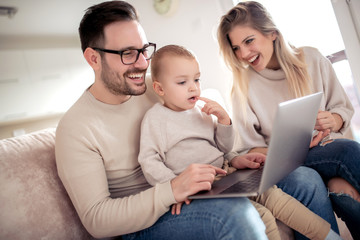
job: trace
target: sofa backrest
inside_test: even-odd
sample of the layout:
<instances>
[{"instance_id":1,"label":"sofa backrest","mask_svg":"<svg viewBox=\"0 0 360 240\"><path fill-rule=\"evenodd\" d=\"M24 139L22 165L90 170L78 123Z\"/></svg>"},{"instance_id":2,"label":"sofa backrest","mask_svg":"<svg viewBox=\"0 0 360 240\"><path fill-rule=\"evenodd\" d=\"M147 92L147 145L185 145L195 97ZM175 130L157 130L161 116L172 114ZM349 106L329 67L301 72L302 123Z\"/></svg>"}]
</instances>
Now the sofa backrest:
<instances>
[{"instance_id":1,"label":"sofa backrest","mask_svg":"<svg viewBox=\"0 0 360 240\"><path fill-rule=\"evenodd\" d=\"M0 202L1 206L0 217L0 239L50 239L54 240L59 239L93 239L84 228L57 174L54 149L55 139L55 129L47 129L41 131L12 138L0 140Z\"/></svg>"}]
</instances>

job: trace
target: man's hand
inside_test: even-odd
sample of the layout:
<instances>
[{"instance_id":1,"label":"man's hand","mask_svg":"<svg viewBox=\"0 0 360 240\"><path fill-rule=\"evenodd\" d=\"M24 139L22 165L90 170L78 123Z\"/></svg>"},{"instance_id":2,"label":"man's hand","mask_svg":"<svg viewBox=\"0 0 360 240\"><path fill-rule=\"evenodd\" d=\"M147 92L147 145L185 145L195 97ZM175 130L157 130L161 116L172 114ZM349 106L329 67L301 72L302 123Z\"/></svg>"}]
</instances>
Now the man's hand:
<instances>
[{"instance_id":1,"label":"man's hand","mask_svg":"<svg viewBox=\"0 0 360 240\"><path fill-rule=\"evenodd\" d=\"M203 108L202 107L202 112L204 112L209 115L211 114L215 115L218 119L218 123L225 125L229 125L231 124L231 120L229 116L225 110L221 105L214 101L207 98L202 97L198 97L198 99L205 102L205 104Z\"/></svg>"},{"instance_id":2,"label":"man's hand","mask_svg":"<svg viewBox=\"0 0 360 240\"><path fill-rule=\"evenodd\" d=\"M177 203L172 205L172 209L171 211L172 215L176 215L174 214L179 215L181 212L181 208L184 202L179 202L181 203ZM191 201L192 200L187 200L185 201L186 205L189 205Z\"/></svg>"},{"instance_id":3,"label":"man's hand","mask_svg":"<svg viewBox=\"0 0 360 240\"><path fill-rule=\"evenodd\" d=\"M210 190L213 182L217 174L226 174L226 171L220 168L215 167L211 165L205 164L192 164L186 168L180 175L171 180L171 185L174 197L177 202L182 202L189 203L187 197L196 193L203 190Z\"/></svg>"},{"instance_id":4,"label":"man's hand","mask_svg":"<svg viewBox=\"0 0 360 240\"><path fill-rule=\"evenodd\" d=\"M252 153L248 153L244 155L234 157L231 161L231 166L232 166L238 169L242 169L249 168L254 169L258 168L262 165L263 165L266 159L266 155L265 155L261 153L253 152Z\"/></svg>"},{"instance_id":5,"label":"man's hand","mask_svg":"<svg viewBox=\"0 0 360 240\"><path fill-rule=\"evenodd\" d=\"M172 205L172 209L171 211L172 215L179 215L181 211L181 207L184 202L179 202L181 203L177 203Z\"/></svg>"}]
</instances>

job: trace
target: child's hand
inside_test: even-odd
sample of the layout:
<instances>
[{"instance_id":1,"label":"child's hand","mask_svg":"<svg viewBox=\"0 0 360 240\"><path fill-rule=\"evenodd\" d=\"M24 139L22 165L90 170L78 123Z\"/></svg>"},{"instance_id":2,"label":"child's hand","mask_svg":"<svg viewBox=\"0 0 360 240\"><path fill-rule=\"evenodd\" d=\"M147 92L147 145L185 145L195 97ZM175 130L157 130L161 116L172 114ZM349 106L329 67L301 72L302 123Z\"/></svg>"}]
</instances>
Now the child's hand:
<instances>
[{"instance_id":1,"label":"child's hand","mask_svg":"<svg viewBox=\"0 0 360 240\"><path fill-rule=\"evenodd\" d=\"M204 107L202 108L202 112L204 112L209 115L211 114L215 115L218 119L218 123L225 125L229 125L231 124L231 120L229 116L223 107L221 107L221 105L214 101L207 98L202 97L198 97L198 99L204 101L205 103Z\"/></svg>"},{"instance_id":2,"label":"child's hand","mask_svg":"<svg viewBox=\"0 0 360 240\"><path fill-rule=\"evenodd\" d=\"M267 156L261 153L254 152L252 153L248 153L244 155L240 155L235 157L231 160L231 166L232 166L238 169L242 169L249 168L253 169L258 168L262 165L264 164L266 157Z\"/></svg>"},{"instance_id":3,"label":"child's hand","mask_svg":"<svg viewBox=\"0 0 360 240\"><path fill-rule=\"evenodd\" d=\"M181 203L177 203L172 205L172 209L171 211L172 215L179 215L181 211L181 206L182 206L184 202L179 202ZM191 200L186 200L185 202L187 205L190 204Z\"/></svg>"}]
</instances>

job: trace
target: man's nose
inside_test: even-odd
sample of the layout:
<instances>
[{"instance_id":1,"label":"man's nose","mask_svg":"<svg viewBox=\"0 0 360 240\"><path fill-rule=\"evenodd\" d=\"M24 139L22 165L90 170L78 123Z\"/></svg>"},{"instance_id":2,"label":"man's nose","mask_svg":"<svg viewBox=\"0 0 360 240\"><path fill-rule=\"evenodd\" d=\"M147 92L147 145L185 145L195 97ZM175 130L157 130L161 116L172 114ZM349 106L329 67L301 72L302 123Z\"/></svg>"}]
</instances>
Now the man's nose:
<instances>
[{"instance_id":1,"label":"man's nose","mask_svg":"<svg viewBox=\"0 0 360 240\"><path fill-rule=\"evenodd\" d=\"M144 53L140 53L138 58L136 62L134 63L134 67L135 66L139 68L147 68L149 64L149 60L146 60L146 57L142 54Z\"/></svg>"}]
</instances>

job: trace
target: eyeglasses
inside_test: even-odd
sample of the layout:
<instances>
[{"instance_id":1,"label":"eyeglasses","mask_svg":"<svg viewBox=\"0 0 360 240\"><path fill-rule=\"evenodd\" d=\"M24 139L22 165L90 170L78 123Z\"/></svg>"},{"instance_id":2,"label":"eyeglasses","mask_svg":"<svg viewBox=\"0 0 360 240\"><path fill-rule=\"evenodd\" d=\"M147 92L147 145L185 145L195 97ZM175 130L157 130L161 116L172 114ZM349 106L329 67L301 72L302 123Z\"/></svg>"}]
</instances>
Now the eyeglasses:
<instances>
[{"instance_id":1,"label":"eyeglasses","mask_svg":"<svg viewBox=\"0 0 360 240\"><path fill-rule=\"evenodd\" d=\"M94 47L92 48L95 50L104 52L109 53L116 54L120 55L121 60L124 65L129 65L133 64L138 60L140 53L142 53L146 60L150 60L153 56L156 50L156 44L154 43L148 43L147 45L140 49L128 49L120 51L114 50L105 49Z\"/></svg>"}]
</instances>

